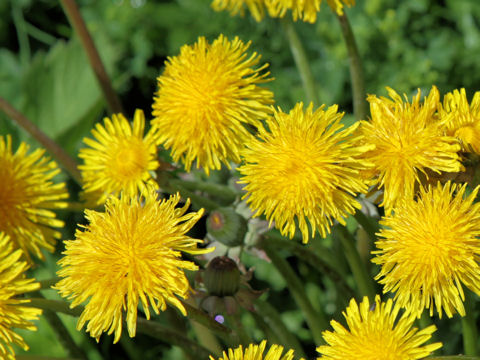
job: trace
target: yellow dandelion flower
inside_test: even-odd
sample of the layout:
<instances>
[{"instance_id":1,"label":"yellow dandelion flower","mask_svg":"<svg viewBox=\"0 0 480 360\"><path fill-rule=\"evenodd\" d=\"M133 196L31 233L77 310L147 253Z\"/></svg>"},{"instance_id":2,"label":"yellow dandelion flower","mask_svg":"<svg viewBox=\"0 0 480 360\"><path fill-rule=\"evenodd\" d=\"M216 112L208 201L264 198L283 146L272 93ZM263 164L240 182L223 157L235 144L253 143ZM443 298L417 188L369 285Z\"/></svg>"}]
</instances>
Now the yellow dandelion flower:
<instances>
[{"instance_id":1,"label":"yellow dandelion flower","mask_svg":"<svg viewBox=\"0 0 480 360\"><path fill-rule=\"evenodd\" d=\"M275 221L275 225L283 235L294 236L297 221L304 243L308 242L309 236L308 220L312 228L311 237L313 237L317 228L324 238L329 231L334 219L345 225L344 217L362 207L355 198L356 194L368 190L365 182L358 176L359 172L367 168L369 163L358 158L371 146L356 146L357 136L353 135L356 125L342 130L343 126L340 121L344 113L338 113L336 104L325 110L323 106L314 111L311 103L304 112L303 104L299 103L287 114L278 109L267 122L268 131L263 128L259 128L259 139L253 139L247 143L243 155L245 163L238 169L243 176L239 182L245 185L247 203L256 211L255 216L264 213L270 222Z\"/></svg>"},{"instance_id":2,"label":"yellow dandelion flower","mask_svg":"<svg viewBox=\"0 0 480 360\"><path fill-rule=\"evenodd\" d=\"M20 335L14 332L14 328L36 331L36 327L30 320L37 320L41 313L40 309L29 307L21 305L31 302L27 299L18 299L14 296L40 289L40 284L36 283L34 279L27 279L23 273L29 268L27 261L18 261L22 256L22 252L20 249L14 250L13 245L8 236L0 231L0 359L15 360L15 354L11 344L15 344L24 350L28 350L28 346Z\"/></svg>"},{"instance_id":3,"label":"yellow dandelion flower","mask_svg":"<svg viewBox=\"0 0 480 360\"><path fill-rule=\"evenodd\" d=\"M331 324L334 331L324 331L323 336L327 345L320 346L316 349L322 356L316 359L347 360L408 360L421 359L428 356L434 351L442 347L441 342L420 346L430 339L437 328L433 325L419 331L417 328L411 328L416 318L413 314L404 312L397 321L400 308L397 304L393 305L393 300L388 298L387 302L382 302L377 294L372 309L366 296L359 306L353 298L343 315L348 325L348 330L338 322L332 319Z\"/></svg>"},{"instance_id":4,"label":"yellow dandelion flower","mask_svg":"<svg viewBox=\"0 0 480 360\"><path fill-rule=\"evenodd\" d=\"M374 149L365 154L365 159L373 163L374 181L379 187L384 189L384 198L382 204L388 214L400 198L405 197L413 197L415 188L420 182L419 174L423 174L428 179L428 170L438 174L442 171L455 172L463 170L457 152L461 149L456 139L450 136L444 136L441 124L436 120L435 115L439 102L439 94L436 87L432 87L430 93L423 104L420 103L420 90L413 98L411 103L403 101L401 97L391 88L386 88L392 100L382 97L378 98L372 94L367 97L370 103L371 121L361 121L360 132L365 143L375 145Z\"/></svg>"},{"instance_id":5,"label":"yellow dandelion flower","mask_svg":"<svg viewBox=\"0 0 480 360\"><path fill-rule=\"evenodd\" d=\"M459 90L455 90L451 93L447 93L444 97L444 101L443 106L439 110L441 120L445 123L448 135L456 137L460 142L462 146L462 151L468 152L472 151L480 155L480 92L476 92L472 100L470 106L467 99L465 89Z\"/></svg>"},{"instance_id":6,"label":"yellow dandelion flower","mask_svg":"<svg viewBox=\"0 0 480 360\"><path fill-rule=\"evenodd\" d=\"M263 356L266 346L266 340L263 340L259 345L251 344L244 350L241 344L238 348L233 349L229 348L228 350L228 354L224 351L222 356L217 360L264 360L293 360L294 356L294 350L287 351L282 357L283 350L283 346L273 344L269 349L265 357ZM215 358L210 355L210 360L215 360Z\"/></svg>"},{"instance_id":7,"label":"yellow dandelion flower","mask_svg":"<svg viewBox=\"0 0 480 360\"><path fill-rule=\"evenodd\" d=\"M315 23L317 18L317 14L320 10L322 0L264 0L270 16L275 17L284 17L288 9L291 10L294 21L300 19L306 22ZM343 15L344 4L349 7L355 5L355 0L326 0L331 9L339 15Z\"/></svg>"},{"instance_id":8,"label":"yellow dandelion flower","mask_svg":"<svg viewBox=\"0 0 480 360\"><path fill-rule=\"evenodd\" d=\"M215 11L219 11L228 10L231 14L233 16L240 14L243 18L245 11L246 7L255 19L258 22L262 20L264 16L265 12L264 7L264 0L213 0L211 6Z\"/></svg>"},{"instance_id":9,"label":"yellow dandelion flower","mask_svg":"<svg viewBox=\"0 0 480 360\"><path fill-rule=\"evenodd\" d=\"M158 185L154 179L154 172L159 166L156 156L157 152L156 145L157 140L155 131L149 131L144 137L145 119L143 111L136 109L132 126L122 114L113 115L111 121L108 117L104 119L104 126L99 124L91 131L94 139L84 138L83 142L89 147L80 149L79 156L84 160L84 164L79 166L82 175L84 194L86 199L98 205L104 203L109 194L118 195L122 192L129 196L134 196L137 192L146 193L150 187L157 189Z\"/></svg>"},{"instance_id":10,"label":"yellow dandelion flower","mask_svg":"<svg viewBox=\"0 0 480 360\"><path fill-rule=\"evenodd\" d=\"M67 204L63 199L68 198L65 183L54 184L52 180L60 171L55 162L44 156L45 150L39 148L28 155L29 146L22 142L16 152L12 152L11 136L0 136L0 231L5 232L14 243L16 248L21 248L29 262L31 262L30 252L41 259L45 259L40 248L53 252L55 248L55 239L61 237L60 233L52 228L63 228L64 222L57 219L53 209L65 208Z\"/></svg>"},{"instance_id":11,"label":"yellow dandelion flower","mask_svg":"<svg viewBox=\"0 0 480 360\"><path fill-rule=\"evenodd\" d=\"M400 306L405 307L418 315L425 308L429 308L432 316L435 307L441 318L443 309L449 318L456 311L464 317L465 313L463 304L464 296L462 284L480 295L480 267L478 260L480 253L480 244L478 240L480 233L480 203L473 203L479 189L478 187L464 199L466 184L461 186L447 182L443 187L439 182L435 188L421 189L417 200L406 198L398 204L393 215L384 217L381 222L386 228L380 230L380 240L375 243L379 250L372 252L377 256L371 260L382 267L375 279L384 285L384 292L395 292L395 299Z\"/></svg>"},{"instance_id":12,"label":"yellow dandelion flower","mask_svg":"<svg viewBox=\"0 0 480 360\"><path fill-rule=\"evenodd\" d=\"M260 56L254 53L248 57L247 52L250 43L245 44L236 37L232 42L222 35L210 45L202 36L194 46L183 45L179 56L169 58L163 74L158 79L159 90L156 94L153 110L154 119L151 123L159 129L160 142L168 149L172 149L171 154L174 161L180 160L184 163L186 171L190 171L192 164L196 159L196 168L203 167L208 176L210 169L221 169L221 162L230 167L229 161L240 162L239 153L247 139L251 136L248 130L248 126L261 127L260 120L265 119L271 112L270 106L273 102L273 93L257 85L271 80L268 72L262 73L268 64L253 68L259 64Z\"/></svg>"},{"instance_id":13,"label":"yellow dandelion flower","mask_svg":"<svg viewBox=\"0 0 480 360\"><path fill-rule=\"evenodd\" d=\"M114 333L114 342L119 341L122 330L123 309L126 309L126 320L129 336L134 337L136 332L137 306L140 301L148 320L150 316L149 305L157 315L160 310L165 310L167 303L174 305L185 315L185 309L177 297L188 298L190 287L183 270L197 270L197 266L191 262L182 260L181 251L193 254L201 254L211 250L197 249L196 244L202 240L193 239L185 235L203 214L203 209L197 212L185 213L190 204L189 199L183 208L175 208L180 199L178 194L166 200L158 201L155 192L151 191L143 198L124 196L120 198L113 197L107 198L105 214L90 210L85 210L85 215L89 222L84 231L77 230L75 241L65 241L66 246L65 255L59 262L61 268L57 274L63 278L55 286L63 297L73 299L71 308L88 301L76 327L80 330L88 320L86 331L97 340L103 332Z\"/></svg>"}]
</instances>

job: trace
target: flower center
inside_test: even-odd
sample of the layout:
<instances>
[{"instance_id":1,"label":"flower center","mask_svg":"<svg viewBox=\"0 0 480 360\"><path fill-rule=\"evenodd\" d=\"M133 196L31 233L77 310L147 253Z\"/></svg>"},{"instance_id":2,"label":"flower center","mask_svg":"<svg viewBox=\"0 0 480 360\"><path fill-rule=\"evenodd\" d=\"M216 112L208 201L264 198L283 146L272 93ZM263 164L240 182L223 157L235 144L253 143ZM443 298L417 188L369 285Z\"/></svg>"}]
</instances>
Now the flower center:
<instances>
[{"instance_id":1,"label":"flower center","mask_svg":"<svg viewBox=\"0 0 480 360\"><path fill-rule=\"evenodd\" d=\"M11 230L17 227L21 224L24 217L21 210L25 204L26 199L25 192L25 183L23 180L16 177L10 163L0 163L0 231L4 231Z\"/></svg>"},{"instance_id":2,"label":"flower center","mask_svg":"<svg viewBox=\"0 0 480 360\"><path fill-rule=\"evenodd\" d=\"M148 152L142 141L137 139L139 141L133 141L125 142L118 147L121 148L113 153L113 160L111 167L112 172L120 179L130 179L140 177L147 168L148 162Z\"/></svg>"}]
</instances>

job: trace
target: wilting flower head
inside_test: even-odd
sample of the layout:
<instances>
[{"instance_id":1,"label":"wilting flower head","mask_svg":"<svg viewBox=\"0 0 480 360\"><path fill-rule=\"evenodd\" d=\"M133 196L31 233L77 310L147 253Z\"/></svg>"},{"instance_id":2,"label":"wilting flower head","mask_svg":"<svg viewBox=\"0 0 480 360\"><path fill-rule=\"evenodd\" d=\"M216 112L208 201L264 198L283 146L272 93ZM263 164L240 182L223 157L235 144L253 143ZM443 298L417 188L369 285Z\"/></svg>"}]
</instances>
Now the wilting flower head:
<instances>
[{"instance_id":1,"label":"wilting flower head","mask_svg":"<svg viewBox=\"0 0 480 360\"><path fill-rule=\"evenodd\" d=\"M423 104L420 103L420 90L413 98L411 103L403 101L401 97L391 88L386 88L392 100L382 97L378 98L374 95L367 96L370 103L371 121L361 121L360 133L364 136L363 141L368 144L372 144L376 147L365 154L365 159L374 164L373 175L378 187L384 189L384 198L382 204L388 214L401 197L413 197L415 187L420 181L419 175L422 174L428 178L428 172L440 173L441 171L450 172L457 172L463 170L457 152L461 149L455 138L443 135L442 125L436 120L435 115L439 102L439 94L436 87L433 88Z\"/></svg>"},{"instance_id":2,"label":"wilting flower head","mask_svg":"<svg viewBox=\"0 0 480 360\"><path fill-rule=\"evenodd\" d=\"M27 262L18 260L22 257L22 252L20 249L14 250L13 246L8 236L0 231L0 358L11 360L15 359L14 351L11 344L15 344L25 350L29 348L22 337L13 331L14 328L29 330L34 331L37 327L29 320L37 320L41 313L40 309L22 306L22 304L29 303L30 299L18 299L14 296L28 292L38 290L41 286L32 279L27 279L23 273L29 268Z\"/></svg>"},{"instance_id":3,"label":"wilting flower head","mask_svg":"<svg viewBox=\"0 0 480 360\"><path fill-rule=\"evenodd\" d=\"M111 121L108 117L104 119L104 126L97 124L91 135L96 139L84 138L84 143L89 147L80 149L79 157L84 159L84 164L79 166L84 184L85 198L97 204L103 204L110 194L118 195L122 192L132 197L139 191L143 193L148 192L148 187L159 188L151 173L158 168L156 143L157 139L155 131L149 131L144 137L145 118L142 110L136 110L132 126L122 114L113 115Z\"/></svg>"},{"instance_id":4,"label":"wilting flower head","mask_svg":"<svg viewBox=\"0 0 480 360\"><path fill-rule=\"evenodd\" d=\"M371 261L382 266L376 278L384 287L384 292L395 292L395 298L398 304L419 315L425 308L429 308L432 316L435 307L441 318L442 308L449 318L456 311L464 317L465 313L463 304L464 296L462 284L480 295L480 267L478 260L480 253L480 244L478 240L480 233L480 203L473 203L479 191L478 187L464 199L466 185L456 185L449 182L442 186L439 182L437 187L421 188L417 200L406 198L399 202L394 214L384 218L381 222L385 227L379 233L380 240L375 243L379 250L373 252L377 256Z\"/></svg>"},{"instance_id":5,"label":"wilting flower head","mask_svg":"<svg viewBox=\"0 0 480 360\"><path fill-rule=\"evenodd\" d=\"M338 113L336 105L324 110L323 106L314 111L311 103L304 112L303 104L299 103L288 114L279 109L267 122L268 131L263 127L259 129L258 139L253 139L247 143L243 155L245 164L238 169L243 176L239 182L245 185L247 201L252 209L256 210L256 216L264 213L270 222L275 221L275 225L283 235L294 236L297 221L303 236L303 242L307 242L309 238L308 220L312 229L311 234L313 238L317 227L324 238L328 232L334 219L345 225L344 217L362 207L355 199L356 193L367 191L367 186L357 174L368 167L368 162L358 159L370 146L356 146L355 142L359 140L357 136L351 134L355 131L356 125L343 130L340 121L344 113Z\"/></svg>"},{"instance_id":6,"label":"wilting flower head","mask_svg":"<svg viewBox=\"0 0 480 360\"><path fill-rule=\"evenodd\" d=\"M409 360L420 359L428 356L434 351L441 347L442 343L436 343L420 346L431 338L431 334L436 331L436 327L432 325L420 331L416 328L412 328L415 318L413 314L404 312L397 321L398 315L401 307L397 304L393 305L392 299L388 299L386 303L381 301L377 294L374 304L371 308L367 296L359 306L353 298L343 314L348 326L348 330L338 322L332 319L331 324L334 331L324 331L323 336L328 345L318 346L317 351L323 356L317 359L346 360Z\"/></svg>"},{"instance_id":7,"label":"wilting flower head","mask_svg":"<svg viewBox=\"0 0 480 360\"><path fill-rule=\"evenodd\" d=\"M54 251L55 238L60 238L61 233L51 228L60 228L64 225L63 221L57 219L53 209L65 208L67 204L63 200L67 198L68 194L64 183L54 184L51 179L60 172L56 163L43 156L45 150L37 149L28 155L29 146L22 142L16 152L12 152L11 136L0 136L0 230L9 235L16 248L21 248L27 259L31 262L30 252L41 259L45 259L40 249L44 248L52 252Z\"/></svg>"},{"instance_id":8,"label":"wilting flower head","mask_svg":"<svg viewBox=\"0 0 480 360\"><path fill-rule=\"evenodd\" d=\"M165 148L170 149L173 160L183 162L188 172L195 160L197 168L202 167L208 175L211 169L221 169L221 162L229 166L229 161L240 162L239 152L250 135L248 126L261 127L260 120L264 119L272 112L268 105L273 103L273 93L257 85L268 81L269 72L261 73L269 64L254 68L259 64L260 56L255 53L246 55L250 43L245 44L236 37L232 42L222 35L210 44L201 36L193 46L186 45L181 48L180 55L168 59L164 72L158 79L159 90L156 94L153 110L154 119L151 124L159 129L159 137Z\"/></svg>"},{"instance_id":9,"label":"wilting flower head","mask_svg":"<svg viewBox=\"0 0 480 360\"><path fill-rule=\"evenodd\" d=\"M472 151L480 155L480 92L476 92L472 100L470 106L467 99L465 89L455 90L445 95L443 105L439 110L441 121L445 123L448 135L456 137L460 142L462 146L462 150L468 152Z\"/></svg>"},{"instance_id":10,"label":"wilting flower head","mask_svg":"<svg viewBox=\"0 0 480 360\"><path fill-rule=\"evenodd\" d=\"M269 349L265 357L263 356L266 346L266 339L259 344L259 345L251 344L244 350L241 344L238 348L232 349L228 349L228 354L224 351L222 356L218 360L284 360L293 360L294 356L294 350L287 351L282 357L283 350L283 346L273 344ZM210 355L210 360L215 360L215 358Z\"/></svg>"},{"instance_id":11,"label":"wilting flower head","mask_svg":"<svg viewBox=\"0 0 480 360\"><path fill-rule=\"evenodd\" d=\"M175 208L180 199L178 193L167 200L158 201L155 192L151 192L143 198L124 196L120 198L110 197L106 203L106 213L101 213L90 210L85 210L86 217L90 223L83 231L77 230L75 241L65 241L66 246L65 255L58 263L62 266L57 275L63 278L55 285L61 295L73 299L72 307L88 301L78 321L77 328L81 329L85 323L89 322L86 329L91 336L98 339L103 332L115 333L114 343L121 338L123 312L126 308L126 321L129 334L132 338L136 331L137 307L140 300L147 319L150 317L149 305L157 315L160 310L165 310L167 302L175 306L185 315L184 307L177 297L188 298L190 287L183 270L198 270L193 262L181 260L181 251L193 254L204 254L207 250L197 249L196 244L202 241L185 236L203 214L203 210L185 214L190 203L188 200L183 208Z\"/></svg>"},{"instance_id":12,"label":"wilting flower head","mask_svg":"<svg viewBox=\"0 0 480 360\"><path fill-rule=\"evenodd\" d=\"M301 19L306 22L314 23L317 18L317 14L320 10L320 7L322 0L264 0L271 17L284 17L288 9L291 10L294 21ZM327 0L328 5L339 15L343 15L343 9L344 5L350 6L355 5L355 0Z\"/></svg>"},{"instance_id":13,"label":"wilting flower head","mask_svg":"<svg viewBox=\"0 0 480 360\"><path fill-rule=\"evenodd\" d=\"M265 12L264 3L265 0L213 0L211 7L216 11L228 10L232 16L239 14L243 17L245 12L246 7L255 19L258 22L262 20L264 16Z\"/></svg>"}]
</instances>

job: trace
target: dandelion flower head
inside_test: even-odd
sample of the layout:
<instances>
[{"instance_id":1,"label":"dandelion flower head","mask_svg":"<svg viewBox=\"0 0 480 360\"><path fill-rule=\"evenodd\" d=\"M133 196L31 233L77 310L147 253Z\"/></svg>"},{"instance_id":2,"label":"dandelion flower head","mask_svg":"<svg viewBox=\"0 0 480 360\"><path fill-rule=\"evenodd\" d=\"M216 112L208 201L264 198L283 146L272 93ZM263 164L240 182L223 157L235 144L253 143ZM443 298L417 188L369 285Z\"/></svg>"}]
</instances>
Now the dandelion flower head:
<instances>
[{"instance_id":1,"label":"dandelion flower head","mask_svg":"<svg viewBox=\"0 0 480 360\"><path fill-rule=\"evenodd\" d=\"M309 230L307 219L311 226L311 237L313 237L317 228L323 237L328 233L334 219L345 225L344 218L361 207L355 198L356 194L367 191L367 185L357 174L368 167L368 162L359 159L362 154L371 148L369 145L356 146L357 136L353 135L356 125L343 130L340 121L344 113L338 113L336 104L325 110L321 107L314 111L312 103L304 111L303 104L299 103L288 114L279 109L267 121L268 130L260 128L258 138L247 143L243 155L245 163L238 169L242 175L240 183L245 184L247 202L256 212L256 216L264 213L270 222L275 221L275 225L283 235L294 236L297 222L305 243L309 241Z\"/></svg>"},{"instance_id":2,"label":"dandelion flower head","mask_svg":"<svg viewBox=\"0 0 480 360\"><path fill-rule=\"evenodd\" d=\"M223 162L229 168L229 161L240 162L240 152L246 140L251 137L248 127L260 127L262 122L271 112L270 106L273 102L273 93L258 85L271 80L268 72L262 72L269 64L256 67L260 61L260 56L256 53L246 55L250 43L244 44L237 36L232 42L222 35L210 44L201 36L193 46L186 45L181 48L180 55L168 58L164 72L158 79L158 89L153 106L153 120L152 125L159 129L160 142L166 148L171 150L171 156L175 162L180 161L184 164L186 171L190 171L193 162L196 161L196 168L202 167L208 176L210 170L220 169Z\"/></svg>"},{"instance_id":3,"label":"dandelion flower head","mask_svg":"<svg viewBox=\"0 0 480 360\"><path fill-rule=\"evenodd\" d=\"M266 347L266 339L259 344L260 345L251 344L244 350L241 344L238 348L232 349L228 349L228 355L225 351L223 354L218 360L293 360L294 356L294 351L290 350L283 354L283 346L273 344L269 349L265 356L263 355ZM215 360L215 358L210 355L210 360Z\"/></svg>"},{"instance_id":4,"label":"dandelion flower head","mask_svg":"<svg viewBox=\"0 0 480 360\"><path fill-rule=\"evenodd\" d=\"M167 303L175 306L185 315L184 307L177 297L188 298L190 286L183 270L197 270L197 266L192 262L182 260L181 253L201 254L209 251L195 247L201 240L189 238L186 234L203 214L203 209L197 212L186 213L190 201L180 208L176 207L180 199L178 194L159 202L156 192L152 191L144 197L129 196L113 197L107 198L105 214L90 210L84 210L89 223L84 227L84 231L77 230L76 240L65 241L66 249L63 257L59 262L61 268L57 274L63 278L55 285L62 296L72 299L72 307L88 301L78 321L77 328L81 329L88 320L86 331L97 340L103 332L114 333L114 342L119 341L122 330L123 309L126 309L126 322L129 334L132 338L136 332L137 306L141 301L147 320L150 316L150 306L157 315L160 310L165 310Z\"/></svg>"},{"instance_id":5,"label":"dandelion flower head","mask_svg":"<svg viewBox=\"0 0 480 360\"><path fill-rule=\"evenodd\" d=\"M306 22L315 23L317 19L317 14L320 10L322 0L264 0L270 16L275 17L284 17L287 11L291 10L294 21L300 19ZM355 0L326 0L331 9L339 15L343 15L344 4L349 7L355 5Z\"/></svg>"},{"instance_id":6,"label":"dandelion flower head","mask_svg":"<svg viewBox=\"0 0 480 360\"><path fill-rule=\"evenodd\" d=\"M468 152L472 151L480 155L480 92L476 92L470 104L468 102L465 89L454 90L454 91L445 95L443 105L439 110L441 119L445 124L447 130L447 134L456 137L460 142L462 146L462 151Z\"/></svg>"},{"instance_id":7,"label":"dandelion flower head","mask_svg":"<svg viewBox=\"0 0 480 360\"><path fill-rule=\"evenodd\" d=\"M23 254L20 249L15 250L8 236L0 231L0 358L10 360L15 360L15 355L14 350L11 344L15 344L24 350L28 350L28 346L20 335L14 332L15 328L33 331L37 328L30 320L38 320L41 310L32 307L28 307L21 305L31 302L27 299L18 299L14 296L40 289L40 284L36 283L34 279L27 279L23 273L28 269L28 265L26 261L19 261Z\"/></svg>"},{"instance_id":8,"label":"dandelion flower head","mask_svg":"<svg viewBox=\"0 0 480 360\"><path fill-rule=\"evenodd\" d=\"M104 125L98 123L92 131L94 139L86 138L82 141L89 147L80 149L79 157L84 160L84 164L79 166L82 175L84 194L86 199L98 205L103 204L110 194L118 195L122 192L133 197L138 192L143 193L148 192L149 187L158 188L158 184L154 181L153 173L159 166L156 156L157 152L156 145L157 140L155 131L149 131L144 137L145 118L142 110L136 110L132 124L121 114L112 115L112 119L104 118Z\"/></svg>"},{"instance_id":9,"label":"dandelion flower head","mask_svg":"<svg viewBox=\"0 0 480 360\"><path fill-rule=\"evenodd\" d=\"M22 142L15 153L12 152L12 142L11 137L7 135L6 137L0 136L0 230L9 236L17 248L22 249L28 261L31 261L30 252L40 259L44 259L41 248L53 252L55 248L55 240L61 237L61 233L53 229L63 227L64 223L58 219L52 210L64 208L68 205L64 201L68 196L64 182L56 184L51 180L61 172L56 163L43 156L45 152L43 149L37 149L28 154L29 147L26 143Z\"/></svg>"},{"instance_id":10,"label":"dandelion flower head","mask_svg":"<svg viewBox=\"0 0 480 360\"><path fill-rule=\"evenodd\" d=\"M251 14L255 19L258 22L262 20L264 16L265 12L264 5L264 0L213 0L211 6L215 11L219 11L228 10L232 16L238 15L239 14L243 17L245 13L245 8L247 8Z\"/></svg>"},{"instance_id":11,"label":"dandelion flower head","mask_svg":"<svg viewBox=\"0 0 480 360\"><path fill-rule=\"evenodd\" d=\"M478 191L478 187L464 199L466 185L459 185L448 182L444 185L438 183L436 187L421 188L418 200L406 198L400 202L393 215L387 216L380 222L386 227L381 230L376 245L379 250L372 252L377 256L371 261L382 266L376 278L384 287L384 292L395 292L396 303L419 315L425 308L429 308L431 317L435 308L441 318L443 309L449 318L456 311L464 317L465 313L463 304L464 296L462 284L480 295L480 267L478 260L480 253L480 244L478 240L480 233L480 203L473 203Z\"/></svg>"},{"instance_id":12,"label":"dandelion flower head","mask_svg":"<svg viewBox=\"0 0 480 360\"><path fill-rule=\"evenodd\" d=\"M387 302L382 302L377 294L372 308L366 296L359 306L353 298L344 313L348 329L335 320L330 321L334 331L324 331L323 336L328 345L318 346L317 351L322 355L319 359L342 360L346 359L355 360L409 360L420 359L428 356L434 351L442 347L441 342L420 346L430 339L437 328L433 325L419 331L417 328L411 328L416 318L413 314L405 312L397 320L401 307L393 303L392 299L388 299Z\"/></svg>"},{"instance_id":13,"label":"dandelion flower head","mask_svg":"<svg viewBox=\"0 0 480 360\"><path fill-rule=\"evenodd\" d=\"M428 170L438 174L443 171L448 172L457 172L463 170L457 152L461 149L455 138L443 135L442 125L437 120L435 115L439 102L439 94L437 88L433 87L423 104L420 103L420 91L413 97L412 102L404 101L393 89L387 88L391 99L371 95L367 97L370 103L371 121L361 121L360 132L363 136L363 142L375 145L374 149L365 154L365 159L373 163L374 180L378 187L384 189L383 205L388 214L400 198L405 197L413 197L415 186L419 184L421 174L428 178Z\"/></svg>"}]
</instances>

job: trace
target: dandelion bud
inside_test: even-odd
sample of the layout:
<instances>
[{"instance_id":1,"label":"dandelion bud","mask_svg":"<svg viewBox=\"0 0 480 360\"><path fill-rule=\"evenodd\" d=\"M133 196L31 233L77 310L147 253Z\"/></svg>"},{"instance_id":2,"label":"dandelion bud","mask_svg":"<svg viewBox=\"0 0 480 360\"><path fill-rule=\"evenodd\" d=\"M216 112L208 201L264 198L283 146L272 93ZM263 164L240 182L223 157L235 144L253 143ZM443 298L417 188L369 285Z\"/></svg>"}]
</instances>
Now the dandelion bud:
<instances>
[{"instance_id":1,"label":"dandelion bud","mask_svg":"<svg viewBox=\"0 0 480 360\"><path fill-rule=\"evenodd\" d=\"M207 220L207 231L214 239L230 247L242 245L247 228L247 221L232 208L224 207L215 210L211 212Z\"/></svg>"},{"instance_id":2,"label":"dandelion bud","mask_svg":"<svg viewBox=\"0 0 480 360\"><path fill-rule=\"evenodd\" d=\"M240 283L240 272L235 261L225 256L216 257L210 261L204 274L204 283L209 293L209 294L219 296L229 296L233 295L238 291Z\"/></svg>"}]
</instances>

